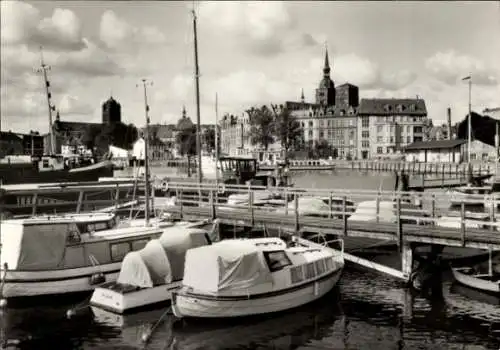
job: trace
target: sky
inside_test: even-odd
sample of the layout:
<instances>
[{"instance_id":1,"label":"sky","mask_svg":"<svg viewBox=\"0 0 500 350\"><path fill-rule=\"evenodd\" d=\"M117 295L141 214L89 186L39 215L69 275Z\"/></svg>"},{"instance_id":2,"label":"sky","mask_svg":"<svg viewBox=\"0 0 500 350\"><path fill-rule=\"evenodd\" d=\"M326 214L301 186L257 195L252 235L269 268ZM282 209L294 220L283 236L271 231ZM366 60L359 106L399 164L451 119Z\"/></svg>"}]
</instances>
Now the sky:
<instances>
[{"instance_id":1,"label":"sky","mask_svg":"<svg viewBox=\"0 0 500 350\"><path fill-rule=\"evenodd\" d=\"M1 129L19 132L48 131L48 111L42 76L36 70L40 65L40 45L49 71L53 103L60 112L61 120L97 122L101 121L101 104L112 95L122 106L123 122L144 125L144 94L140 84L143 77L153 82L148 88L151 123L176 123L185 104L188 115L196 122L193 34L193 8L197 16L200 77L201 123L215 123L215 97L217 93L219 118L226 113L240 115L251 106L299 100L303 88L306 101L314 102L315 90L322 76L325 47L328 47L333 81L338 85L348 82L359 86L361 98L421 97L425 100L429 115L437 124L446 121L446 107L452 107L452 121L460 121L468 112L468 84L460 79L472 74L472 109L480 113L486 108L500 107L500 1L482 2L396 2L311 2L259 2L127 1L1 1Z\"/></svg>"}]
</instances>

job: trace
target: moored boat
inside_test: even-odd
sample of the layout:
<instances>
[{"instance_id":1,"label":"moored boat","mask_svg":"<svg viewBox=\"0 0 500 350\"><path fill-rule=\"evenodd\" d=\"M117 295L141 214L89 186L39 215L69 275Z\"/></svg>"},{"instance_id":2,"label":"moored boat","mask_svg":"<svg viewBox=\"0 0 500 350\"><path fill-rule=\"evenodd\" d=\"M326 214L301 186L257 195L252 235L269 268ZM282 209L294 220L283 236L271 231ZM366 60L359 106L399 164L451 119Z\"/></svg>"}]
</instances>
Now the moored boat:
<instances>
[{"instance_id":1,"label":"moored boat","mask_svg":"<svg viewBox=\"0 0 500 350\"><path fill-rule=\"evenodd\" d=\"M7 299L21 297L27 297L91 291L98 284L116 279L124 256L130 251L142 249L150 239L159 237L173 226L187 224L183 223L164 222L160 220L145 221L141 224L132 221L130 225L118 223L114 214L102 213L84 214L44 216L21 219L4 220L1 224L0 279L0 296Z\"/></svg>"},{"instance_id":2,"label":"moored boat","mask_svg":"<svg viewBox=\"0 0 500 350\"><path fill-rule=\"evenodd\" d=\"M468 287L485 292L494 294L500 297L500 274L498 273L491 274L487 273L482 274L476 273L474 269L470 267L452 267L452 272L454 277L456 281Z\"/></svg>"},{"instance_id":3,"label":"moored boat","mask_svg":"<svg viewBox=\"0 0 500 350\"><path fill-rule=\"evenodd\" d=\"M219 242L209 246L192 249L187 252L186 257L183 283L181 289L172 294L172 308L176 317L215 318L238 317L271 313L291 309L308 303L320 298L332 289L340 278L344 265L343 249L340 251L293 236L294 246L288 247L284 241L278 238L233 239Z\"/></svg>"},{"instance_id":4,"label":"moored boat","mask_svg":"<svg viewBox=\"0 0 500 350\"><path fill-rule=\"evenodd\" d=\"M115 313L124 313L144 307L169 301L171 297L171 292L181 287L184 268L184 258L188 249L210 244L211 240L208 231L199 228L181 227L176 227L167 231L158 238L150 241L140 250L128 253L124 258L117 281L104 283L96 288L93 293L90 302L92 306L99 307Z\"/></svg>"}]
</instances>

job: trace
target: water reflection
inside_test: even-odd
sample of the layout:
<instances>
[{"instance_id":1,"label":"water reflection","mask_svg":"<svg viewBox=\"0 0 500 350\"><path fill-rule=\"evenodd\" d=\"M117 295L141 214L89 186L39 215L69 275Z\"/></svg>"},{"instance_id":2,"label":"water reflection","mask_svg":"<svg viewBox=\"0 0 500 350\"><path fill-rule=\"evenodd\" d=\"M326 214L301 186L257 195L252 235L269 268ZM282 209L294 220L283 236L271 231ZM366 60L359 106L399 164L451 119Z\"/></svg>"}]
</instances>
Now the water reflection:
<instances>
[{"instance_id":1,"label":"water reflection","mask_svg":"<svg viewBox=\"0 0 500 350\"><path fill-rule=\"evenodd\" d=\"M498 299L476 293L445 281L441 298L429 298L414 294L392 279L364 271L347 269L338 288L313 304L276 315L249 319L222 321L202 321L178 320L168 314L157 326L146 345L148 349L319 349L462 349L473 343L476 349L499 349L500 311ZM50 348L73 349L140 349L146 347L142 340L143 335L151 330L167 309L160 309L122 316L91 308L81 310L68 321L65 311L74 304L55 306L43 306L20 309L5 309L1 316L2 341L13 349L41 349Z\"/></svg>"}]
</instances>

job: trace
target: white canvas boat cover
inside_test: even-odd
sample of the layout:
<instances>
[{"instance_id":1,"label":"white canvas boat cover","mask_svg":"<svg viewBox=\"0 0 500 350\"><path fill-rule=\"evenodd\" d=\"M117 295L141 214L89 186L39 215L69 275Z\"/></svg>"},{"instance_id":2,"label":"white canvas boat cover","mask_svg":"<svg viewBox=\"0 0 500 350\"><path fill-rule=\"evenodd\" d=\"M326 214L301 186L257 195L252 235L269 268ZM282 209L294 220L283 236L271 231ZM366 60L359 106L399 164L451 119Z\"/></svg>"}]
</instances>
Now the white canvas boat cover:
<instances>
[{"instance_id":1,"label":"white canvas boat cover","mask_svg":"<svg viewBox=\"0 0 500 350\"><path fill-rule=\"evenodd\" d=\"M242 292L259 285L272 284L272 277L262 252L251 240L230 240L222 241L212 245L189 250L186 255L183 284L196 290L212 293L217 293L223 291Z\"/></svg>"},{"instance_id":2,"label":"white canvas boat cover","mask_svg":"<svg viewBox=\"0 0 500 350\"><path fill-rule=\"evenodd\" d=\"M208 244L206 237L207 232L201 229L182 227L168 227L160 238L152 240L142 249L138 251L128 253L123 260L120 272L117 281L118 283L131 285L145 288L181 280L183 276L185 256L187 250Z\"/></svg>"},{"instance_id":3,"label":"white canvas boat cover","mask_svg":"<svg viewBox=\"0 0 500 350\"><path fill-rule=\"evenodd\" d=\"M1 225L1 245L2 243L1 260L2 265L7 262L9 269L27 270L32 271L53 269L63 267L65 250L68 228L68 224L53 224L25 225L22 220L5 220Z\"/></svg>"}]
</instances>

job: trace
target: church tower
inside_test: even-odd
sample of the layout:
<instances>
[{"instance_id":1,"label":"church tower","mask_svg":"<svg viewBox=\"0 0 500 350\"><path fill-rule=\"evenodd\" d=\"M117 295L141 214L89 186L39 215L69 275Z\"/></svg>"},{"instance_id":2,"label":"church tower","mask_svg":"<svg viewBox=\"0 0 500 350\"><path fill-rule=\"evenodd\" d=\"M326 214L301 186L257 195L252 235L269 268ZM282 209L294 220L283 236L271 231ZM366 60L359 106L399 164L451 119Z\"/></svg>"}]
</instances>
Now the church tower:
<instances>
[{"instance_id":1,"label":"church tower","mask_svg":"<svg viewBox=\"0 0 500 350\"><path fill-rule=\"evenodd\" d=\"M323 77L319 85L318 89L316 89L316 103L324 106L328 106L335 105L335 87L334 83L330 78L330 71L328 51L326 47L325 54L325 62L323 70Z\"/></svg>"}]
</instances>

